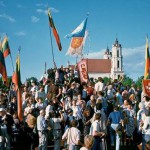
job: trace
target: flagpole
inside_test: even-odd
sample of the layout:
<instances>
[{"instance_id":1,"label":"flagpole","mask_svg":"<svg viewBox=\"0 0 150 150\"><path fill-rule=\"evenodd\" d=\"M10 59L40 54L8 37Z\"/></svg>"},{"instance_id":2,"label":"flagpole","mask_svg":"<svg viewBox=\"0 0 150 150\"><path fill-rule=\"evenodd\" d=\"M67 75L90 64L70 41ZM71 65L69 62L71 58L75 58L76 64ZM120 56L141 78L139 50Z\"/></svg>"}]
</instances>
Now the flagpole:
<instances>
[{"instance_id":1,"label":"flagpole","mask_svg":"<svg viewBox=\"0 0 150 150\"><path fill-rule=\"evenodd\" d=\"M19 67L19 71L18 81L18 86L17 93L18 105L17 103L18 108L17 113L18 111L18 117L21 123L23 121L22 110L22 91L20 83L21 83L21 79L19 82L19 78L20 78L22 77L19 77L20 75L20 56L21 46L19 46L18 50L19 64L18 62Z\"/></svg>"},{"instance_id":2,"label":"flagpole","mask_svg":"<svg viewBox=\"0 0 150 150\"><path fill-rule=\"evenodd\" d=\"M14 72L14 66L11 53L10 51L10 59L11 59L13 72Z\"/></svg>"},{"instance_id":3,"label":"flagpole","mask_svg":"<svg viewBox=\"0 0 150 150\"><path fill-rule=\"evenodd\" d=\"M45 68L44 74L46 74L46 65L47 65L45 61L45 66L44 70Z\"/></svg>"},{"instance_id":4,"label":"flagpole","mask_svg":"<svg viewBox=\"0 0 150 150\"><path fill-rule=\"evenodd\" d=\"M76 60L76 65L78 61L78 55L77 53Z\"/></svg>"},{"instance_id":5,"label":"flagpole","mask_svg":"<svg viewBox=\"0 0 150 150\"><path fill-rule=\"evenodd\" d=\"M89 78L88 69L88 58L86 58L87 68L87 74L88 80L89 82Z\"/></svg>"},{"instance_id":6,"label":"flagpole","mask_svg":"<svg viewBox=\"0 0 150 150\"><path fill-rule=\"evenodd\" d=\"M53 64L55 64L54 56L53 47L52 37L51 28L50 30L50 36L51 46L52 52Z\"/></svg>"},{"instance_id":7,"label":"flagpole","mask_svg":"<svg viewBox=\"0 0 150 150\"><path fill-rule=\"evenodd\" d=\"M54 57L53 46L52 37L51 28L49 26L50 34L50 41L51 43L52 55L53 62L54 68L56 64L55 63ZM47 9L48 11L48 8Z\"/></svg>"},{"instance_id":8,"label":"flagpole","mask_svg":"<svg viewBox=\"0 0 150 150\"><path fill-rule=\"evenodd\" d=\"M20 45L18 49L18 53L20 56L21 47Z\"/></svg>"}]
</instances>

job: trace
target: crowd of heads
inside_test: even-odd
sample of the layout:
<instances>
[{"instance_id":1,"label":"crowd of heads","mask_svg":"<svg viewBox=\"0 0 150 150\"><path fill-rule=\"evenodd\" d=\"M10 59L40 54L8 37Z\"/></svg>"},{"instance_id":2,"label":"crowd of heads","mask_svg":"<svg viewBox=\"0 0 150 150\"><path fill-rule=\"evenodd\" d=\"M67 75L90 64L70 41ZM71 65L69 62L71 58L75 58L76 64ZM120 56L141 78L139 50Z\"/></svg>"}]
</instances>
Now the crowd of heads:
<instances>
[{"instance_id":1,"label":"crowd of heads","mask_svg":"<svg viewBox=\"0 0 150 150\"><path fill-rule=\"evenodd\" d=\"M62 67L57 69L48 69L46 76L42 78L39 82L32 80L23 84L22 87L22 113L24 120L30 127L35 126L36 122L36 118L40 115L45 116L47 120L54 117L59 118L63 113L63 122L61 125L65 127L67 119L67 117L71 118L70 116L74 117L73 121L71 122L71 126L80 128L82 133L83 133L84 128L81 129L83 123L81 120L85 118L91 118L95 115L95 119L101 119L101 113L95 113L98 112L103 112L106 116L106 120L112 111L121 111L124 116L132 117L137 120L137 115L139 110L144 109L144 113L146 116L150 116L150 98L144 95L142 89L135 87L135 84L128 86L123 85L120 81L116 80L108 83L103 83L103 77L93 80L89 80L88 83L81 83L80 80L79 75L74 72L78 71L71 68L64 68ZM15 85L13 85L7 93L1 89L0 94L0 116L4 115L1 113L9 113L13 116L14 120L17 118L17 95L15 89ZM87 144L93 143L93 139L87 134L89 137L84 138L85 145L91 146ZM141 122L142 118L136 121ZM102 86L100 90L98 86Z\"/></svg>"}]
</instances>

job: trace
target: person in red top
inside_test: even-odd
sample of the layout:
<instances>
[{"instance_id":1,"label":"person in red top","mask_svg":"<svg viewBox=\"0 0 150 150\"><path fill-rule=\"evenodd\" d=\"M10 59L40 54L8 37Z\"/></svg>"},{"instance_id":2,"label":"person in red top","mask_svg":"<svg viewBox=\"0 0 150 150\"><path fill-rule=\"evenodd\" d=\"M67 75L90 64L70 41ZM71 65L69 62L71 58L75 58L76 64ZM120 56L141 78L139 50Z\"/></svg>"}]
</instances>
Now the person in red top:
<instances>
[{"instance_id":1,"label":"person in red top","mask_svg":"<svg viewBox=\"0 0 150 150\"><path fill-rule=\"evenodd\" d=\"M93 83L89 82L87 88L87 99L89 100L91 95L93 95L94 91L94 87L93 89L92 84Z\"/></svg>"}]
</instances>

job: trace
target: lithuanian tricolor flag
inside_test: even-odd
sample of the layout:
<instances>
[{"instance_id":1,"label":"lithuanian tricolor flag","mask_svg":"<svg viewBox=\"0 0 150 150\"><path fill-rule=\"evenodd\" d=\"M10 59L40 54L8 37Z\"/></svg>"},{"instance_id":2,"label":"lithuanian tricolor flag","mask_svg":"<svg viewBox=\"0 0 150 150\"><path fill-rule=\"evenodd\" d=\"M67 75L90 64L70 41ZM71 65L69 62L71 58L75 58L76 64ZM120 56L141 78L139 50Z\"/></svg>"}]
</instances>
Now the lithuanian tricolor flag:
<instances>
[{"instance_id":1,"label":"lithuanian tricolor flag","mask_svg":"<svg viewBox=\"0 0 150 150\"><path fill-rule=\"evenodd\" d=\"M10 53L10 49L7 36L5 36L5 37L2 44L2 49L4 57L5 59Z\"/></svg>"},{"instance_id":2,"label":"lithuanian tricolor flag","mask_svg":"<svg viewBox=\"0 0 150 150\"><path fill-rule=\"evenodd\" d=\"M8 81L6 68L4 56L2 50L2 45L0 41L0 73L2 76L2 80L3 80L5 85L8 85Z\"/></svg>"},{"instance_id":3,"label":"lithuanian tricolor flag","mask_svg":"<svg viewBox=\"0 0 150 150\"><path fill-rule=\"evenodd\" d=\"M60 40L59 35L53 21L49 8L48 11L48 15L49 21L49 25L51 28L53 32L53 34L55 38L57 44L60 51L62 50L62 48Z\"/></svg>"},{"instance_id":4,"label":"lithuanian tricolor flag","mask_svg":"<svg viewBox=\"0 0 150 150\"><path fill-rule=\"evenodd\" d=\"M21 86L21 82L20 67L20 57L18 54L16 61L16 70L13 74L12 79L12 81L15 85L17 93L17 97L18 111L18 117L21 122L23 120L22 113L22 95Z\"/></svg>"},{"instance_id":5,"label":"lithuanian tricolor flag","mask_svg":"<svg viewBox=\"0 0 150 150\"><path fill-rule=\"evenodd\" d=\"M149 47L148 37L146 37L146 46L145 59L145 68L144 79L148 79L150 75L150 60Z\"/></svg>"}]
</instances>

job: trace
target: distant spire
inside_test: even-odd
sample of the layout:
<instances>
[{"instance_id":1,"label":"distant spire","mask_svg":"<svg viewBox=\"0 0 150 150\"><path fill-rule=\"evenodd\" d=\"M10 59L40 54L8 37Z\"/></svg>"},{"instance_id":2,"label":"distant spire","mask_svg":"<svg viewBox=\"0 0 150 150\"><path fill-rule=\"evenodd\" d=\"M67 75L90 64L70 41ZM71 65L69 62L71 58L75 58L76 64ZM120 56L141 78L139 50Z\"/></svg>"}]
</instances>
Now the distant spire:
<instances>
[{"instance_id":1,"label":"distant spire","mask_svg":"<svg viewBox=\"0 0 150 150\"><path fill-rule=\"evenodd\" d=\"M115 43L118 44L118 40L117 37Z\"/></svg>"},{"instance_id":2,"label":"distant spire","mask_svg":"<svg viewBox=\"0 0 150 150\"><path fill-rule=\"evenodd\" d=\"M117 33L116 35L116 39L114 45L115 46L119 46L118 38L117 37Z\"/></svg>"},{"instance_id":3,"label":"distant spire","mask_svg":"<svg viewBox=\"0 0 150 150\"><path fill-rule=\"evenodd\" d=\"M107 43L107 47L106 51L109 55L109 48Z\"/></svg>"},{"instance_id":4,"label":"distant spire","mask_svg":"<svg viewBox=\"0 0 150 150\"><path fill-rule=\"evenodd\" d=\"M118 41L117 34L116 32L116 41Z\"/></svg>"}]
</instances>

